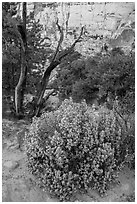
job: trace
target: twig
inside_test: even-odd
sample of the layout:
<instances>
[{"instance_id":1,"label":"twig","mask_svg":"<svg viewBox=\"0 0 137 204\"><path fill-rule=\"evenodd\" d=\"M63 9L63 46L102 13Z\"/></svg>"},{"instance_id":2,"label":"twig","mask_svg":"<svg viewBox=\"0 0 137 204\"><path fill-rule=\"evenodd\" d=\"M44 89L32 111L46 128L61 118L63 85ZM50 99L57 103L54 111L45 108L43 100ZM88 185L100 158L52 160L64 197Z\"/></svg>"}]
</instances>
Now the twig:
<instances>
[{"instance_id":1,"label":"twig","mask_svg":"<svg viewBox=\"0 0 137 204\"><path fill-rule=\"evenodd\" d=\"M70 48L72 48L77 44L75 43L79 42L82 35L83 34L84 26L82 26L81 31L79 36L76 40L72 45Z\"/></svg>"}]
</instances>

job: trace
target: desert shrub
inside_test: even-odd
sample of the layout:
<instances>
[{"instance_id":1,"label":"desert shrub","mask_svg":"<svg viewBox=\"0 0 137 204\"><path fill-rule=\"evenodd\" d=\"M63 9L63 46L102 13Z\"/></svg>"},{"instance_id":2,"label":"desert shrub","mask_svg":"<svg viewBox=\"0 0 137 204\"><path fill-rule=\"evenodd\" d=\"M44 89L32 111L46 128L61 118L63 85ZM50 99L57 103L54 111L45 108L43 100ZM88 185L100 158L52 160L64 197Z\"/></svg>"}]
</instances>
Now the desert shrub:
<instances>
[{"instance_id":1,"label":"desert shrub","mask_svg":"<svg viewBox=\"0 0 137 204\"><path fill-rule=\"evenodd\" d=\"M110 182L116 178L116 171L121 162L120 148L123 134L123 130L117 121L114 112L107 109L101 108L96 112L93 107L88 107L85 101L80 103L74 103L71 98L70 100L66 99L56 111L43 114L40 118L35 118L26 137L26 151L28 159L28 167L31 172L38 177L39 183L40 186L45 189L49 189L49 192L57 196L62 200L68 200L73 193L80 189L86 189L90 186L96 189L102 194L107 190L109 182Z\"/></svg>"},{"instance_id":2,"label":"desert shrub","mask_svg":"<svg viewBox=\"0 0 137 204\"><path fill-rule=\"evenodd\" d=\"M129 55L125 54L120 48L115 48L106 55L97 55L84 58L80 56L79 58L73 58L73 61L67 62L60 67L56 81L56 83L59 88L59 96L63 99L68 98L71 96L75 102L81 102L84 98L88 104L91 104L93 100L104 95L105 95L109 92L115 97L116 94L123 105L124 110L133 110L134 108L135 78L135 54ZM100 90L103 90L102 95L101 94ZM132 101L131 99L132 96Z\"/></svg>"},{"instance_id":3,"label":"desert shrub","mask_svg":"<svg viewBox=\"0 0 137 204\"><path fill-rule=\"evenodd\" d=\"M102 87L106 93L108 90L111 94L113 99L117 95L120 102L121 102L120 107L121 105L121 110L123 110L123 114L125 114L125 112L134 112L135 98L135 55L130 56L123 53L118 49L114 49L110 54L111 55L102 57L98 64L100 76L101 80L100 81L101 88Z\"/></svg>"}]
</instances>

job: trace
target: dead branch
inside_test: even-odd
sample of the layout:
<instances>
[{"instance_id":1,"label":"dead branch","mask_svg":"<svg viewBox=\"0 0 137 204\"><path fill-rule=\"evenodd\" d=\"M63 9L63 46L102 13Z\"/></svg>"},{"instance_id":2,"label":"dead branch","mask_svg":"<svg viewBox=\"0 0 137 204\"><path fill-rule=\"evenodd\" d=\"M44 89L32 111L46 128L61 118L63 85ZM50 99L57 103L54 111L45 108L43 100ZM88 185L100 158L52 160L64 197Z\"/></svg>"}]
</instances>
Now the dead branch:
<instances>
[{"instance_id":1,"label":"dead branch","mask_svg":"<svg viewBox=\"0 0 137 204\"><path fill-rule=\"evenodd\" d=\"M60 64L60 63L62 59L63 58L73 51L74 47L75 47L76 43L78 43L83 33L84 26L83 28L82 26L80 34L78 38L76 40L71 46L71 47L65 50L63 50L61 55L53 61L52 59L52 61L48 68L46 70L43 77L44 79L44 76L49 74L49 72L50 74L52 70L59 64ZM56 50L57 52L57 49Z\"/></svg>"},{"instance_id":2,"label":"dead branch","mask_svg":"<svg viewBox=\"0 0 137 204\"><path fill-rule=\"evenodd\" d=\"M72 52L77 42L78 43L79 42L83 33L84 27L84 25L81 29L80 35L79 36L74 42L71 46L71 47L63 51L61 55L59 56L57 60L60 61L61 61L61 59L65 57L67 55Z\"/></svg>"},{"instance_id":3,"label":"dead branch","mask_svg":"<svg viewBox=\"0 0 137 204\"><path fill-rule=\"evenodd\" d=\"M79 36L76 40L72 45L70 48L74 48L74 46L75 46L77 42L79 42L83 33L84 27L85 26L82 26L81 31Z\"/></svg>"},{"instance_id":4,"label":"dead branch","mask_svg":"<svg viewBox=\"0 0 137 204\"><path fill-rule=\"evenodd\" d=\"M62 58L63 58L73 51L74 46L75 48L76 43L78 43L83 33L84 26L83 28L82 26L80 34L78 38L76 40L71 46L71 47L67 49L62 51L62 53L59 57L54 60L52 60L52 61L46 70L43 76L42 80L44 84L45 84L45 80L44 82L43 80L46 76L50 76L51 71L58 65L60 64ZM59 44L61 43L58 43L59 47L60 45ZM60 41L63 39L61 38L60 37L61 40ZM56 51L57 53L57 48ZM55 54L54 57L55 59Z\"/></svg>"},{"instance_id":5,"label":"dead branch","mask_svg":"<svg viewBox=\"0 0 137 204\"><path fill-rule=\"evenodd\" d=\"M63 33L63 28L61 28L61 27L58 23L58 18L56 24L60 33L60 38L58 42L58 43L54 56L52 60L52 63L54 61L59 51L59 49L63 41L64 36Z\"/></svg>"},{"instance_id":6,"label":"dead branch","mask_svg":"<svg viewBox=\"0 0 137 204\"><path fill-rule=\"evenodd\" d=\"M41 103L44 93L49 81L50 75L53 69L54 70L61 62L62 58L63 58L73 51L74 48L77 42L79 42L80 39L83 33L83 31L84 27L81 28L81 31L79 36L76 40L72 45L71 47L63 51L62 50L62 54L59 54L61 55L57 57L57 56L59 49L60 46L63 40L63 29L62 31L59 25L58 26L58 27L61 33L60 40L59 40L57 48L54 56L50 64L47 68L46 71L45 71L40 83L40 88L38 92L38 95L36 103L36 109L35 116L38 116L39 114ZM57 23L58 25L58 20Z\"/></svg>"}]
</instances>

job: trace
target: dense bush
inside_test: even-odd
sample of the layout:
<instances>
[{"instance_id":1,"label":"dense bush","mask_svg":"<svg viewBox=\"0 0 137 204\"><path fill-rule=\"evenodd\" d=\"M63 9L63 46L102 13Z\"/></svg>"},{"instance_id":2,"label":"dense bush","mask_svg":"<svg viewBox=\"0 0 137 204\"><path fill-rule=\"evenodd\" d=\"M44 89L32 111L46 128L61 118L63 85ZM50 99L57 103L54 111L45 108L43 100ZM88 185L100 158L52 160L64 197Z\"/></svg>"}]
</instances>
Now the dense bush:
<instances>
[{"instance_id":1,"label":"dense bush","mask_svg":"<svg viewBox=\"0 0 137 204\"><path fill-rule=\"evenodd\" d=\"M124 114L128 112L134 112L135 110L134 106L135 104L135 56L134 54L130 56L123 53L118 49L113 49L109 56L106 56L102 57L98 64L100 77L101 78L100 82L100 86L106 91L110 91L112 98L113 101L116 95L117 96L120 103L119 105L121 106L121 111L123 111L123 115Z\"/></svg>"},{"instance_id":2,"label":"dense bush","mask_svg":"<svg viewBox=\"0 0 137 204\"><path fill-rule=\"evenodd\" d=\"M121 149L122 145L121 143L123 135L123 131L117 120L113 111L108 110L101 108L97 111L90 107L89 108L85 102L79 103L74 103L71 98L70 100L66 99L56 111L48 113L44 113L40 118L35 118L32 124L29 132L26 136L26 149L28 160L28 167L31 172L38 177L40 186L45 189L49 189L50 193L58 196L62 200L66 200L70 198L71 194L79 189L86 189L90 186L96 189L102 194L107 190L108 185L116 176L116 171L121 162Z\"/></svg>"},{"instance_id":3,"label":"dense bush","mask_svg":"<svg viewBox=\"0 0 137 204\"><path fill-rule=\"evenodd\" d=\"M57 82L58 88L59 86L60 95L63 99L68 98L71 96L76 102L80 102L81 100L85 99L88 104L92 103L92 100L98 97L101 93L101 91L98 95L99 90L103 90L103 94L110 92L113 96L117 95L120 101L124 103L124 108L130 110L135 108L131 105L134 104L135 82L135 54L130 55L126 55L120 48L115 48L106 55L99 55L87 57L86 59L81 56L78 58L74 58L73 61L70 61L63 64L58 73ZM132 99L128 95L132 95Z\"/></svg>"}]
</instances>

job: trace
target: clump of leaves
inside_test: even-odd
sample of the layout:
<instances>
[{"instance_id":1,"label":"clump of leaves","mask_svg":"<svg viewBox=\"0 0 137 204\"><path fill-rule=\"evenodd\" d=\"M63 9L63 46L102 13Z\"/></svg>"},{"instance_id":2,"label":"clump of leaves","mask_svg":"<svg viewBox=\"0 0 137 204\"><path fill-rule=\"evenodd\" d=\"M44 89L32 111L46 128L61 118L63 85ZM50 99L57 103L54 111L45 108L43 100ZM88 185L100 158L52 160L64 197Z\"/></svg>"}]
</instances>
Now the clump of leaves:
<instances>
[{"instance_id":1,"label":"clump of leaves","mask_svg":"<svg viewBox=\"0 0 137 204\"><path fill-rule=\"evenodd\" d=\"M112 111L100 108L97 113L93 108L89 108L85 102L78 103L74 103L72 99L66 99L56 111L43 114L40 118L35 118L26 137L26 151L28 159L28 166L31 172L38 177L40 186L45 189L49 189L49 192L59 197L61 201L69 200L71 195L79 189L86 189L90 186L98 190L101 194L105 193L108 187L108 183L116 178L115 170L117 169L120 159L120 147L122 135L122 131L121 127L117 122L115 115Z\"/></svg>"},{"instance_id":2,"label":"clump of leaves","mask_svg":"<svg viewBox=\"0 0 137 204\"><path fill-rule=\"evenodd\" d=\"M63 61L58 72L58 75L56 80L56 84L59 88L59 95L61 99L69 98L71 96L75 102L79 102L84 99L85 99L88 104L92 104L93 100L105 96L109 91L113 97L118 96L120 101L123 106L123 111L134 111L135 91L135 54L129 55L125 54L120 48L116 48L111 51L106 54L108 55L98 55L92 56L85 58L79 55L74 55L74 58L68 61Z\"/></svg>"}]
</instances>

